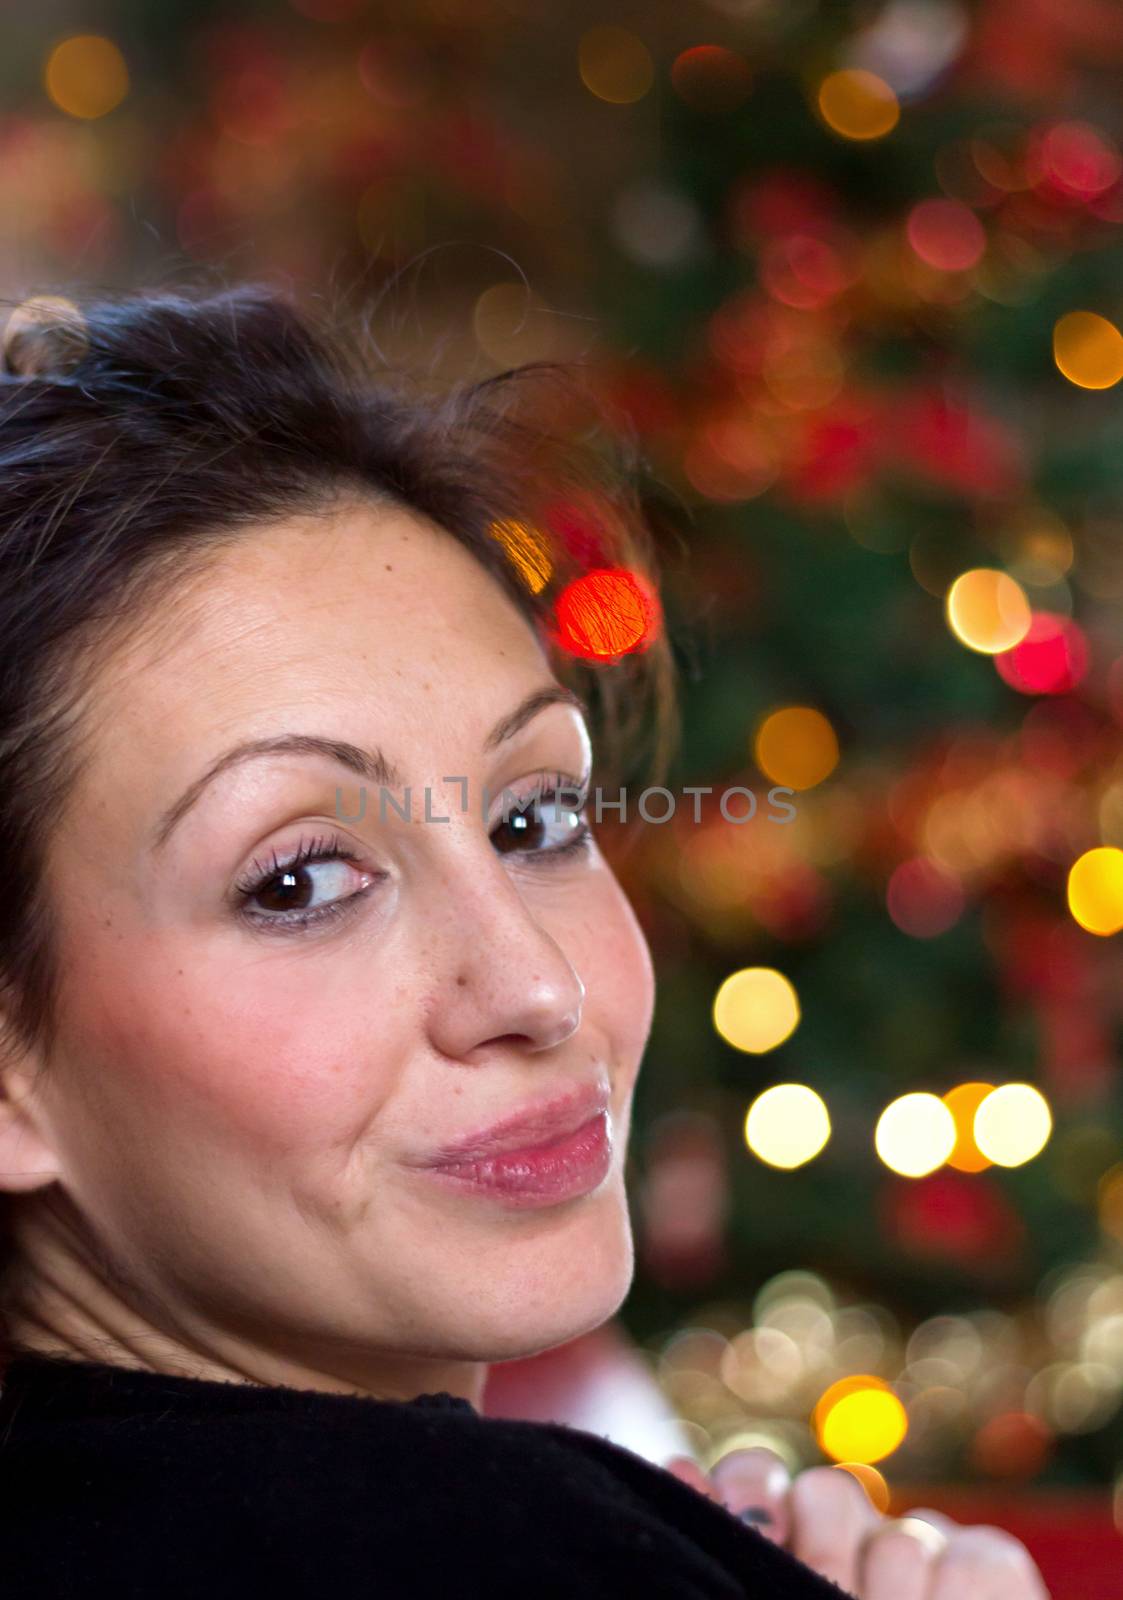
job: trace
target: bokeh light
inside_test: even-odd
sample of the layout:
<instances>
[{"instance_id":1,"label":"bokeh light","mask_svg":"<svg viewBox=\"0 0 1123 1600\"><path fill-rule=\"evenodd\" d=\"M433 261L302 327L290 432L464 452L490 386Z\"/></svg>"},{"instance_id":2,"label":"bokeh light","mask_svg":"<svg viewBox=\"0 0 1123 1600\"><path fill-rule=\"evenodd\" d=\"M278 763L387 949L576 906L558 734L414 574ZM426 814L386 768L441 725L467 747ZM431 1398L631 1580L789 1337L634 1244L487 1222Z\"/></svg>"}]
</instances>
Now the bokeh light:
<instances>
[{"instance_id":1,"label":"bokeh light","mask_svg":"<svg viewBox=\"0 0 1123 1600\"><path fill-rule=\"evenodd\" d=\"M1017 1167L1034 1158L1047 1144L1052 1128L1052 1116L1047 1102L1039 1090L1027 1083L1009 1083L995 1089L983 1099L975 1115L973 1132L976 1148L991 1162L1004 1167Z\"/></svg>"},{"instance_id":2,"label":"bokeh light","mask_svg":"<svg viewBox=\"0 0 1123 1600\"><path fill-rule=\"evenodd\" d=\"M853 257L844 256L836 244L812 234L793 232L770 237L761 243L756 273L761 284L773 299L798 310L817 310L827 305L857 280L860 269ZM836 367L841 365L838 350L820 340L817 344L809 342L803 348L810 351L829 351Z\"/></svg>"},{"instance_id":3,"label":"bokeh light","mask_svg":"<svg viewBox=\"0 0 1123 1600\"><path fill-rule=\"evenodd\" d=\"M687 260L697 252L703 232L699 211L693 201L681 191L652 179L639 178L616 195L612 211L613 232L625 254L646 265L669 268Z\"/></svg>"},{"instance_id":4,"label":"bokeh light","mask_svg":"<svg viewBox=\"0 0 1123 1600\"><path fill-rule=\"evenodd\" d=\"M838 1462L848 1461L871 1463L883 1459L899 1447L908 1433L908 1417L904 1404L884 1380L874 1375L863 1374L846 1377L831 1385L816 1404L812 1419L813 1429L823 1452Z\"/></svg>"},{"instance_id":5,"label":"bokeh light","mask_svg":"<svg viewBox=\"0 0 1123 1600\"><path fill-rule=\"evenodd\" d=\"M995 1085L981 1081L972 1081L957 1085L943 1095L942 1099L954 1118L956 1129L956 1141L953 1149L947 1158L947 1165L963 1172L972 1173L983 1171L993 1163L982 1153L975 1142L974 1129L975 1115L980 1104L994 1090Z\"/></svg>"},{"instance_id":6,"label":"bokeh light","mask_svg":"<svg viewBox=\"0 0 1123 1600\"><path fill-rule=\"evenodd\" d=\"M661 606L652 585L637 573L624 569L596 569L570 581L558 597L555 608L558 643L572 654L587 659L613 661L622 655L647 648L654 639L661 617Z\"/></svg>"},{"instance_id":7,"label":"bokeh light","mask_svg":"<svg viewBox=\"0 0 1123 1600\"><path fill-rule=\"evenodd\" d=\"M72 117L90 120L104 116L122 102L129 90L129 74L122 51L110 40L95 34L79 34L65 39L51 50L44 67L44 86L49 97L58 108Z\"/></svg>"},{"instance_id":8,"label":"bokeh light","mask_svg":"<svg viewBox=\"0 0 1123 1600\"><path fill-rule=\"evenodd\" d=\"M713 1004L712 1015L715 1029L727 1043L742 1051L759 1054L775 1048L791 1036L800 1020L800 1007L794 986L783 974L771 967L758 966L741 969L727 977L719 987Z\"/></svg>"},{"instance_id":9,"label":"bokeh light","mask_svg":"<svg viewBox=\"0 0 1123 1600\"><path fill-rule=\"evenodd\" d=\"M1105 1236L1123 1245L1123 1162L1116 1162L1104 1172L1098 1182L1096 1199L1099 1224Z\"/></svg>"},{"instance_id":10,"label":"bokeh light","mask_svg":"<svg viewBox=\"0 0 1123 1600\"><path fill-rule=\"evenodd\" d=\"M1054 358L1058 369L1069 381L1080 387L1097 390L1113 387L1123 376L1123 337L1116 325L1098 313L1077 309L1062 316L1054 326L1053 341Z\"/></svg>"},{"instance_id":11,"label":"bokeh light","mask_svg":"<svg viewBox=\"0 0 1123 1600\"><path fill-rule=\"evenodd\" d=\"M759 768L775 783L798 791L812 788L823 781L835 768L839 759L838 739L828 719L815 708L804 706L790 706L775 711L764 718L757 731L754 742L754 757Z\"/></svg>"},{"instance_id":12,"label":"bokeh light","mask_svg":"<svg viewBox=\"0 0 1123 1600\"><path fill-rule=\"evenodd\" d=\"M818 108L827 126L843 137L855 140L868 140L882 137L893 129L899 120L900 110L896 94L884 79L867 70L855 68L837 71L824 78L819 87L817 99Z\"/></svg>"},{"instance_id":13,"label":"bokeh light","mask_svg":"<svg viewBox=\"0 0 1123 1600\"><path fill-rule=\"evenodd\" d=\"M934 1171L945 1162L956 1144L957 1130L953 1114L938 1096L927 1092L912 1092L899 1097L890 1103L881 1114L876 1125L874 1140L877 1153L885 1165L900 1175L914 1178L924 1176Z\"/></svg>"},{"instance_id":14,"label":"bokeh light","mask_svg":"<svg viewBox=\"0 0 1123 1600\"><path fill-rule=\"evenodd\" d=\"M743 56L728 48L711 45L699 45L683 51L675 59L671 68L671 83L680 98L695 109L710 114L720 114L736 108L747 98L752 86L752 74L748 63Z\"/></svg>"},{"instance_id":15,"label":"bokeh light","mask_svg":"<svg viewBox=\"0 0 1123 1600\"><path fill-rule=\"evenodd\" d=\"M939 0L935 3L914 4L912 0L899 0L867 13L871 20L850 35L846 48L847 62L880 73L902 97L916 97L936 81L960 53L969 36L969 20L964 7L952 0Z\"/></svg>"},{"instance_id":16,"label":"bokeh light","mask_svg":"<svg viewBox=\"0 0 1123 1600\"><path fill-rule=\"evenodd\" d=\"M1030 140L1027 152L1031 181L1045 182L1078 200L1086 201L1102 194L1116 183L1121 171L1120 155L1110 138L1085 121L1072 120L1055 123Z\"/></svg>"},{"instance_id":17,"label":"bokeh light","mask_svg":"<svg viewBox=\"0 0 1123 1600\"><path fill-rule=\"evenodd\" d=\"M744 1128L746 1144L757 1157L768 1164L786 1170L797 1168L814 1158L824 1147L830 1136L831 1128L828 1110L821 1096L808 1086L796 1083L773 1085L755 1098L746 1116Z\"/></svg>"},{"instance_id":18,"label":"bokeh light","mask_svg":"<svg viewBox=\"0 0 1123 1600\"><path fill-rule=\"evenodd\" d=\"M490 530L491 534L502 546L509 560L531 593L539 593L549 581L553 568L547 541L542 533L516 518L493 521Z\"/></svg>"},{"instance_id":19,"label":"bokeh light","mask_svg":"<svg viewBox=\"0 0 1123 1600\"><path fill-rule=\"evenodd\" d=\"M844 1460L834 1463L835 1470L847 1471L861 1484L874 1508L884 1515L889 1513L891 1502L891 1493L889 1485L883 1474L874 1466L867 1462L861 1462Z\"/></svg>"},{"instance_id":20,"label":"bokeh light","mask_svg":"<svg viewBox=\"0 0 1123 1600\"><path fill-rule=\"evenodd\" d=\"M1086 851L1071 865L1067 880L1067 903L1072 916L1086 931L1102 936L1108 936L1123 930L1123 849L1113 846L1101 846Z\"/></svg>"},{"instance_id":21,"label":"bokeh light","mask_svg":"<svg viewBox=\"0 0 1123 1600\"><path fill-rule=\"evenodd\" d=\"M1090 651L1083 629L1069 618L1053 612L1035 611L1029 628L1024 637L1010 649L997 652L993 658L997 672L1009 686L1024 694L1066 694L1082 682L1087 673L1090 661Z\"/></svg>"},{"instance_id":22,"label":"bokeh light","mask_svg":"<svg viewBox=\"0 0 1123 1600\"><path fill-rule=\"evenodd\" d=\"M966 271L979 263L986 248L986 233L976 214L962 201L946 198L930 198L916 204L909 213L906 223L906 236L916 255L929 266L944 271Z\"/></svg>"},{"instance_id":23,"label":"bokeh light","mask_svg":"<svg viewBox=\"0 0 1123 1600\"><path fill-rule=\"evenodd\" d=\"M976 652L994 654L1012 648L1028 634L1032 621L1032 611L1025 593L1015 579L1000 570L989 568L975 568L961 574L949 587L945 601L945 614L949 626L961 643Z\"/></svg>"},{"instance_id":24,"label":"bokeh light","mask_svg":"<svg viewBox=\"0 0 1123 1600\"><path fill-rule=\"evenodd\" d=\"M599 99L616 104L631 104L641 99L650 89L654 81L655 71L651 55L643 41L631 31L617 25L600 25L589 29L580 40L578 55L580 76L587 89Z\"/></svg>"},{"instance_id":25,"label":"bokeh light","mask_svg":"<svg viewBox=\"0 0 1123 1600\"><path fill-rule=\"evenodd\" d=\"M1088 1360L1062 1361L1048 1363L1026 1384L1025 1409L1056 1432L1071 1434L1094 1431L1108 1421L1118 1406L1120 1385L1112 1366L1107 1363Z\"/></svg>"}]
</instances>

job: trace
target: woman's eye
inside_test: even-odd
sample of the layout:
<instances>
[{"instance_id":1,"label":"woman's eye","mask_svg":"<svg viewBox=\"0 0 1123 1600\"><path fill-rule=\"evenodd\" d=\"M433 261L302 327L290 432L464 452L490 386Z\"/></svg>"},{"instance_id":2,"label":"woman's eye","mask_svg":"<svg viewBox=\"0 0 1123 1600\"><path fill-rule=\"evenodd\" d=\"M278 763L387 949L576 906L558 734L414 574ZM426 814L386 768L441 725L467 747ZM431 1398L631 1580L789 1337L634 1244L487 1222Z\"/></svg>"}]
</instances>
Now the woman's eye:
<instances>
[{"instance_id":1,"label":"woman's eye","mask_svg":"<svg viewBox=\"0 0 1123 1600\"><path fill-rule=\"evenodd\" d=\"M592 841L592 833L583 811L573 809L572 797L551 790L510 804L507 809L508 814L496 825L490 836L501 854L518 853L555 859L588 847Z\"/></svg>"},{"instance_id":2,"label":"woman's eye","mask_svg":"<svg viewBox=\"0 0 1123 1600\"><path fill-rule=\"evenodd\" d=\"M342 914L351 903L359 899L376 879L386 875L366 872L352 864L359 858L338 843L318 844L301 848L289 862L274 861L272 869L264 872L258 869L248 882L238 885L240 908L247 919L258 926L298 928Z\"/></svg>"}]
</instances>

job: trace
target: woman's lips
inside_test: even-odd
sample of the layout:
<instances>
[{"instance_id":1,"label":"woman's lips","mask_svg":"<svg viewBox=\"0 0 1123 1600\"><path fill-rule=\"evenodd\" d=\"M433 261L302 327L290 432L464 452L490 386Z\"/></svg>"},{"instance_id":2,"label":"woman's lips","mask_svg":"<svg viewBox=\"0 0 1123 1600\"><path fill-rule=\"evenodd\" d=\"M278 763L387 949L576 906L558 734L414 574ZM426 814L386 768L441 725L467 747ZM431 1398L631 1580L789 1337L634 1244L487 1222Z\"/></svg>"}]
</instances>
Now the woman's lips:
<instances>
[{"instance_id":1,"label":"woman's lips","mask_svg":"<svg viewBox=\"0 0 1123 1600\"><path fill-rule=\"evenodd\" d=\"M499 1200L509 1207L526 1208L553 1205L591 1192L602 1184L612 1167L613 1147L610 1112L604 1108L572 1131L550 1142L494 1153L488 1156L442 1162L424 1168L438 1181Z\"/></svg>"},{"instance_id":2,"label":"woman's lips","mask_svg":"<svg viewBox=\"0 0 1123 1600\"><path fill-rule=\"evenodd\" d=\"M611 1086L605 1077L537 1102L426 1155L419 1164L437 1166L480 1160L496 1155L531 1150L552 1143L584 1126L597 1114L606 1112L610 1107Z\"/></svg>"}]
</instances>

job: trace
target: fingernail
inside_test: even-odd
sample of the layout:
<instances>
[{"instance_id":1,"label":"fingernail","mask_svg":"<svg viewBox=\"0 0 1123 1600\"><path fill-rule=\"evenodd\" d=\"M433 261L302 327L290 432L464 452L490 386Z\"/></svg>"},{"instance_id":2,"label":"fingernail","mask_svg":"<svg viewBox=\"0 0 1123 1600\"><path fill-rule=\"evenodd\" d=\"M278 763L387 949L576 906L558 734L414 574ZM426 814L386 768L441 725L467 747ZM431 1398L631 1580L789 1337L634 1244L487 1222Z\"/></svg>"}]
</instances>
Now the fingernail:
<instances>
[{"instance_id":1,"label":"fingernail","mask_svg":"<svg viewBox=\"0 0 1123 1600\"><path fill-rule=\"evenodd\" d=\"M750 1523L769 1524L774 1521L773 1514L764 1507L754 1506L748 1506L736 1512L740 1519Z\"/></svg>"}]
</instances>

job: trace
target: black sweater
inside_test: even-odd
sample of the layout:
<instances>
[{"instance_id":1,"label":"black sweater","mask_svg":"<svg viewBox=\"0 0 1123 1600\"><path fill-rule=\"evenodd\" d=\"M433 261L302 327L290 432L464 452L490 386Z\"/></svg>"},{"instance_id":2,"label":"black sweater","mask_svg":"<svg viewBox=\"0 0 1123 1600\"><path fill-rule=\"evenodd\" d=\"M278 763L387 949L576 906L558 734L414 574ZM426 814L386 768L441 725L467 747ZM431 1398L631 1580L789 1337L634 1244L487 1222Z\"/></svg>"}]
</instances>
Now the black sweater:
<instances>
[{"instance_id":1,"label":"black sweater","mask_svg":"<svg viewBox=\"0 0 1123 1600\"><path fill-rule=\"evenodd\" d=\"M838 1600L844 1592L732 1514L627 1448L568 1425L483 1417L466 1401L441 1392L406 1402L157 1374L39 1355L20 1355L0 1375L0 1589L17 1600L351 1600L410 1600L435 1594L473 1600L733 1600L746 1596L796 1600Z\"/></svg>"}]
</instances>

